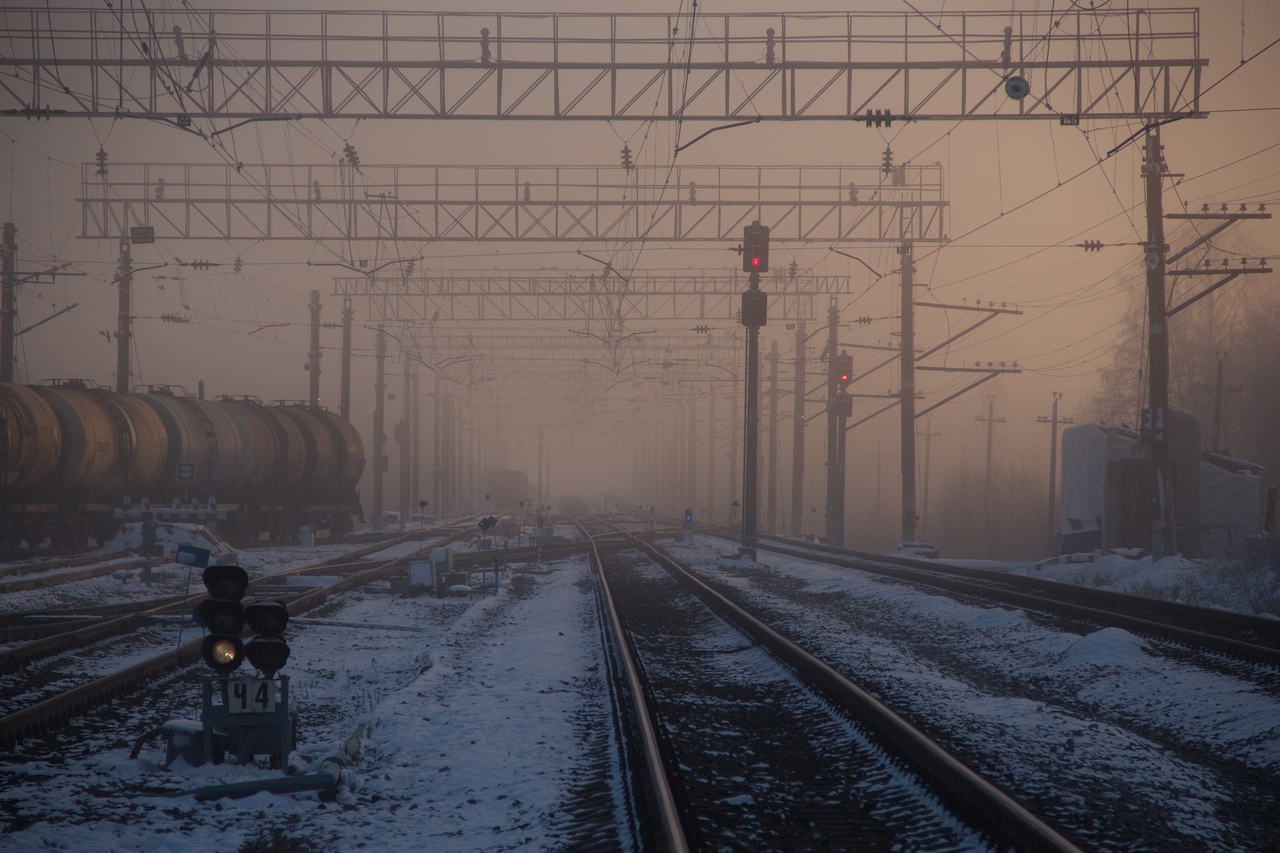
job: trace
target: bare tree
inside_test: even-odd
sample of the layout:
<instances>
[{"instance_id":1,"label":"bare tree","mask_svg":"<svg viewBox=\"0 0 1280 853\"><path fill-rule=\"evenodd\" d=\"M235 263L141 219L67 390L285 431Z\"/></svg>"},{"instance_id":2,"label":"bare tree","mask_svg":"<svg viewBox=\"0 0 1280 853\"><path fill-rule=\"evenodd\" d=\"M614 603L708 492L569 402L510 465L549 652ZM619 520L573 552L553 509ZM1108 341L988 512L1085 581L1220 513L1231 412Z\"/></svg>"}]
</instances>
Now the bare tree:
<instances>
[{"instance_id":1,"label":"bare tree","mask_svg":"<svg viewBox=\"0 0 1280 853\"><path fill-rule=\"evenodd\" d=\"M1049 554L1044 520L1047 513L1047 473L1026 462L997 461L993 464L991 494L988 498L985 467L967 456L945 473L936 497L931 500L930 537L944 556L999 560L1033 560Z\"/></svg>"}]
</instances>

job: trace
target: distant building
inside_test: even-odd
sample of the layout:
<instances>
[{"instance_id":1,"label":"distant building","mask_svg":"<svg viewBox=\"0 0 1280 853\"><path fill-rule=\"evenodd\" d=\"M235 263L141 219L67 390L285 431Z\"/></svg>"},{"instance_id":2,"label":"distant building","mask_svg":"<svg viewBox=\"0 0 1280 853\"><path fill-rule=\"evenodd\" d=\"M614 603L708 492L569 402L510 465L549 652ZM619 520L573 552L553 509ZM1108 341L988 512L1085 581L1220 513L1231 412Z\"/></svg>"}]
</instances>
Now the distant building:
<instances>
[{"instance_id":1,"label":"distant building","mask_svg":"<svg viewBox=\"0 0 1280 853\"><path fill-rule=\"evenodd\" d=\"M1062 441L1062 469L1057 546L1058 553L1073 553L1101 548L1149 548L1150 540L1152 474L1150 457L1136 429L1082 423L1064 429ZM1262 468L1244 460L1201 450L1199 420L1192 412L1172 410L1172 441L1174 514L1179 552L1188 556L1224 556L1244 554L1248 538L1262 533L1266 501Z\"/></svg>"}]
</instances>

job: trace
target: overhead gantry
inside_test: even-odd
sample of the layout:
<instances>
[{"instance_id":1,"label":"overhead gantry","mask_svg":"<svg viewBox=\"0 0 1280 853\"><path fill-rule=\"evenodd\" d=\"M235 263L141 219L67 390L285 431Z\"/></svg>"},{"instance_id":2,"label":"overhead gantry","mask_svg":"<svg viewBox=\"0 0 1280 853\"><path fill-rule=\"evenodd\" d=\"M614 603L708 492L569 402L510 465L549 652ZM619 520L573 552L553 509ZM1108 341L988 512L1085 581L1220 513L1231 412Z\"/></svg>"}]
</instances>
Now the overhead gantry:
<instances>
[{"instance_id":1,"label":"overhead gantry","mask_svg":"<svg viewBox=\"0 0 1280 853\"><path fill-rule=\"evenodd\" d=\"M208 136L241 121L328 118L659 120L852 120L876 122L1031 118L1075 124L1083 120L1198 115L1202 68L1197 9L1090 8L1074 3L1039 11L765 13L609 14L269 11L123 8L11 7L0 10L6 41L0 61L0 113L30 118L95 117L159 120Z\"/></svg>"},{"instance_id":2,"label":"overhead gantry","mask_svg":"<svg viewBox=\"0 0 1280 853\"><path fill-rule=\"evenodd\" d=\"M739 241L743 226L759 220L780 241L871 243L900 241L905 236L926 244L946 241L946 201L941 164L862 166L703 166L653 167L443 166L304 164L174 164L106 163L83 163L81 184L82 238L126 239L134 226L152 226L156 239L241 239L440 242L581 242Z\"/></svg>"}]
</instances>

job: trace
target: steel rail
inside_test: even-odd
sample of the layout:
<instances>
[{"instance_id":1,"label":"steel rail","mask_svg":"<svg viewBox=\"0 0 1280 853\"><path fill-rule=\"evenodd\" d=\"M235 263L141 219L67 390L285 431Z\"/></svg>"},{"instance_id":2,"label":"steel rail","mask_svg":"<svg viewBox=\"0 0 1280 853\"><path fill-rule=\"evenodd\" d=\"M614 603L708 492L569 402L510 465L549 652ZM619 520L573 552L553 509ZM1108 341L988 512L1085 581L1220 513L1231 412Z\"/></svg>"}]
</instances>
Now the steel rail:
<instances>
[{"instance_id":1,"label":"steel rail","mask_svg":"<svg viewBox=\"0 0 1280 853\"><path fill-rule=\"evenodd\" d=\"M1027 851L1050 851L1079 853L1079 848L988 780L981 776L847 677L786 638L721 595L671 557L649 543L634 539L637 545L716 612L751 637L815 687L851 711L887 745L903 757L943 796L959 806L967 821Z\"/></svg>"},{"instance_id":2,"label":"steel rail","mask_svg":"<svg viewBox=\"0 0 1280 853\"><path fill-rule=\"evenodd\" d=\"M118 671L75 687L0 718L0 749L11 749L15 743L30 735L54 728L72 718L126 692L136 685L182 664L199 659L200 638L190 641L174 651L168 651ZM291 616L316 608L334 594L388 575L405 567L412 558L397 558L343 577L331 584L302 593L286 602ZM255 584L285 575L315 570L314 565L256 579ZM353 553L369 552L383 549L394 543L381 542ZM448 542L469 534L469 528L462 528L441 541ZM350 553L326 561L330 563L350 558ZM97 623L96 627L102 631L109 623ZM171 609L173 603L154 610Z\"/></svg>"},{"instance_id":3,"label":"steel rail","mask_svg":"<svg viewBox=\"0 0 1280 853\"><path fill-rule=\"evenodd\" d=\"M1129 631L1216 652L1251 662L1280 667L1280 627L1269 619L1111 591L1083 589L1050 581L945 564L940 565L891 556L863 554L821 546L815 549L784 546L763 541L758 547L775 553L821 562L946 589L953 592L1080 620L1123 628ZM1246 626L1278 645L1270 646L1226 635L1220 628L1229 623ZM945 577L943 572L1005 583L1004 588ZM1197 627L1157 621L1152 616L1193 622ZM1148 616L1126 614L1125 609L1147 610ZM1034 593L1007 588L1025 583Z\"/></svg>"},{"instance_id":4,"label":"steel rail","mask_svg":"<svg viewBox=\"0 0 1280 853\"><path fill-rule=\"evenodd\" d=\"M686 853L689 849L671 786L663 766L659 741L645 697L644 687L603 569L603 565L596 540L579 523L578 528L590 543L590 558L604 622L607 627L607 635L617 653L615 657L622 670L619 674L624 681L639 732L639 737L647 771L647 779L667 849L673 853Z\"/></svg>"}]
</instances>

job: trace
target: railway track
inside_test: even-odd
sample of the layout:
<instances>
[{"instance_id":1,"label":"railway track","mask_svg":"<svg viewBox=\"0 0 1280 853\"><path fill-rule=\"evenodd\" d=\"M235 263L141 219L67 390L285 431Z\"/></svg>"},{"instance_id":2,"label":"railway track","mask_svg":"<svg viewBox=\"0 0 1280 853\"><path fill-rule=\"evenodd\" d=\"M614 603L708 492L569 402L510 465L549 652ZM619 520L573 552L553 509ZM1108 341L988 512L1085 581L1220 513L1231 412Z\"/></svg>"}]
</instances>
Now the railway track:
<instances>
[{"instance_id":1,"label":"railway track","mask_svg":"<svg viewBox=\"0 0 1280 853\"><path fill-rule=\"evenodd\" d=\"M80 619L44 620L44 636L0 651L0 672L11 673L4 677L4 694L17 699L0 719L0 748L10 749L23 738L56 727L98 705L125 694L170 671L198 661L201 636L193 624L185 632L195 638L175 646L166 640L162 649L155 633L149 641L136 639L135 632L148 632L159 617L186 618L194 604L205 597L203 593L93 608ZM283 599L292 616L317 608L343 592L404 570L412 556L388 560L358 559L414 537L446 532L442 543L470 535L470 525L450 525L446 531L424 531L366 545L342 555L300 567L255 578L250 584L250 596L269 590L271 596ZM101 665L112 670L95 676L91 666L72 675L49 677L48 664L37 666L37 662L68 660L59 670L75 670L70 658L78 650L91 649L90 658L103 661L117 660L110 645L128 649L125 666ZM338 572L342 576L330 583L290 595L278 588L280 580L290 576ZM136 647L149 643L157 649L140 660ZM55 616L47 612L27 615ZM17 631L11 623L5 630Z\"/></svg>"},{"instance_id":2,"label":"railway track","mask_svg":"<svg viewBox=\"0 0 1280 853\"><path fill-rule=\"evenodd\" d=\"M1280 621L1252 615L989 570L932 561L864 553L764 536L757 547L764 551L862 571L1089 624L1121 628L1143 636L1174 642L1192 649L1226 655L1240 660L1280 668Z\"/></svg>"},{"instance_id":3,"label":"railway track","mask_svg":"<svg viewBox=\"0 0 1280 853\"><path fill-rule=\"evenodd\" d=\"M670 849L915 849L974 845L986 837L997 848L1010 845L1029 850L1073 850L1077 848L1050 826L964 765L861 688L695 578L687 569L652 547L614 533L597 536L603 602L617 604L605 619L626 633L617 643L635 660L621 668L642 683L627 692L644 700L635 717L649 721L640 734L651 780L647 808L658 808ZM949 810L941 820L933 797L921 797L921 787L933 793Z\"/></svg>"}]
</instances>

